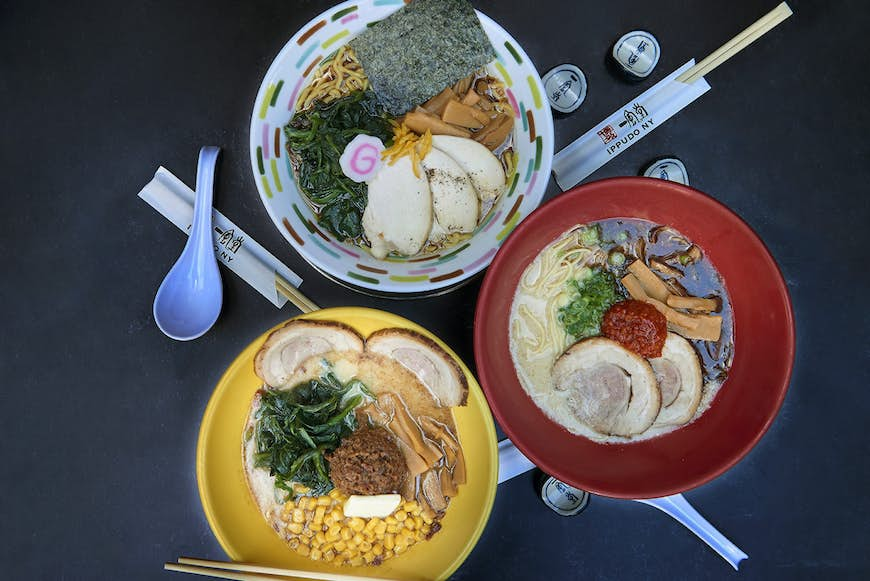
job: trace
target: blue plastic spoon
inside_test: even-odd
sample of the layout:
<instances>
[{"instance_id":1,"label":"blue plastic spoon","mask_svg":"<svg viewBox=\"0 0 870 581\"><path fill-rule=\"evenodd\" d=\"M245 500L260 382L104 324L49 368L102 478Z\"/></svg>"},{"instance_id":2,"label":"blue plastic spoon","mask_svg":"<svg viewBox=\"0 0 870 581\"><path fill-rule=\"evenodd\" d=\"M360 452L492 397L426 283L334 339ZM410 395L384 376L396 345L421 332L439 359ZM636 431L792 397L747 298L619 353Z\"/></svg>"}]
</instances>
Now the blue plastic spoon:
<instances>
[{"instance_id":1,"label":"blue plastic spoon","mask_svg":"<svg viewBox=\"0 0 870 581\"><path fill-rule=\"evenodd\" d=\"M214 176L217 159L220 152L219 147L208 146L202 148L199 155L193 220L190 234L182 253L161 284L155 296L153 311L155 322L164 334L173 339L184 341L195 339L207 332L216 322L222 307L222 282L214 250L212 230L212 211Z\"/></svg>"}]
</instances>

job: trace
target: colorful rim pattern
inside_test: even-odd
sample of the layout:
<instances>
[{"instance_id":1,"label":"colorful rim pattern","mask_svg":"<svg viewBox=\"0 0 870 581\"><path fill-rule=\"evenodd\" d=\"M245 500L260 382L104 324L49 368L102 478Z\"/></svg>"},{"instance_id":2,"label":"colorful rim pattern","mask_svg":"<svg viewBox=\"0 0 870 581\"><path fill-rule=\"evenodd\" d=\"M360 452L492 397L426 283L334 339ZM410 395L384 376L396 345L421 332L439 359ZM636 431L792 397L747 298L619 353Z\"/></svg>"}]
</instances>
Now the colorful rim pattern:
<instances>
[{"instance_id":1,"label":"colorful rim pattern","mask_svg":"<svg viewBox=\"0 0 870 581\"><path fill-rule=\"evenodd\" d=\"M515 40L495 22L479 12L478 16L497 53L497 59L488 67L490 72L505 82L509 99L516 113L514 147L518 159L517 170L501 200L468 241L440 252L409 258L389 257L385 260L376 260L363 248L338 242L331 234L318 227L315 216L295 186L285 146L283 127L293 115L296 99L308 76L321 60L357 34L401 7L404 0L365 0L344 2L312 20L285 45L267 72L255 102L250 131L251 163L260 196L272 220L290 244L312 265L330 275L353 286L385 293L425 293L455 285L487 267L503 241L519 222L539 205L549 180L553 150L553 126L551 112L535 67Z\"/></svg>"}]
</instances>

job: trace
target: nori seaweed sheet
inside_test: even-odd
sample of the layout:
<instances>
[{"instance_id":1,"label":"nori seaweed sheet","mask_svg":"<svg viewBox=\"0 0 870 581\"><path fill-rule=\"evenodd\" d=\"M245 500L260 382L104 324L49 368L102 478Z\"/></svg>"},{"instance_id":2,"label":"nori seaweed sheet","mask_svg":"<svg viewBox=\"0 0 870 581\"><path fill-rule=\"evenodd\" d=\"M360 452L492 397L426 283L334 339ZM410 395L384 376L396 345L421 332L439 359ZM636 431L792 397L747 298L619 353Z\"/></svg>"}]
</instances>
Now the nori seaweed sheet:
<instances>
[{"instance_id":1,"label":"nori seaweed sheet","mask_svg":"<svg viewBox=\"0 0 870 581\"><path fill-rule=\"evenodd\" d=\"M388 112L394 115L400 115L421 104L447 87L493 60L496 55L471 4L466 0L415 0L376 24L348 43L354 50L379 100Z\"/></svg>"}]
</instances>

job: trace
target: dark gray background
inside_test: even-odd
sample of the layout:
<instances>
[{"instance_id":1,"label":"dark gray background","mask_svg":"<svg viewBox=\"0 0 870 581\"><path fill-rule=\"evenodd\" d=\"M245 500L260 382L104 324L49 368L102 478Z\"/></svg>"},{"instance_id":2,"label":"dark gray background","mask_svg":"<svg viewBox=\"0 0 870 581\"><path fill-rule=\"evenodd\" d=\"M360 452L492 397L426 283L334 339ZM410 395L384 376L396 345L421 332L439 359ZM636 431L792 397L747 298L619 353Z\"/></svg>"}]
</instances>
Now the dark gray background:
<instances>
[{"instance_id":1,"label":"dark gray background","mask_svg":"<svg viewBox=\"0 0 870 581\"><path fill-rule=\"evenodd\" d=\"M223 368L260 332L296 313L291 305L279 311L224 269L224 314L209 335L190 343L175 343L159 333L150 315L154 292L184 244L181 233L135 196L161 163L193 185L197 150L206 143L224 147L215 204L306 279L302 289L322 306L367 305L396 312L430 328L472 365L472 315L480 280L443 297L403 302L366 298L320 277L291 249L272 225L257 195L248 159L248 125L257 88L272 59L294 32L329 2L90 2L85 4L6 1L0 7L0 226L2 230L0 445L0 556L3 578L169 579L160 566L182 554L224 558L204 518L196 490L194 456L200 416ZM870 399L867 298L868 142L868 7L863 1L792 1L796 15L707 77L714 90L591 177L631 175L656 155L676 154L686 162L693 185L724 202L755 227L780 264L794 301L799 346L791 386L780 415L758 446L728 474L685 495L700 511L750 555L738 575L742 578L868 578L870 515L867 430ZM689 58L705 56L774 6L775 0L741 0L736 2L503 0L474 2L515 36L542 73L564 60L580 65L589 78L589 95L581 111L555 122L557 150ZM582 517L561 519L535 499L530 474L500 486L491 519L477 547L455 579L738 578L720 558L678 524L646 505L595 497ZM634 87L612 77L604 68L604 54L616 36L641 26L657 34L664 52L652 79Z\"/></svg>"}]
</instances>

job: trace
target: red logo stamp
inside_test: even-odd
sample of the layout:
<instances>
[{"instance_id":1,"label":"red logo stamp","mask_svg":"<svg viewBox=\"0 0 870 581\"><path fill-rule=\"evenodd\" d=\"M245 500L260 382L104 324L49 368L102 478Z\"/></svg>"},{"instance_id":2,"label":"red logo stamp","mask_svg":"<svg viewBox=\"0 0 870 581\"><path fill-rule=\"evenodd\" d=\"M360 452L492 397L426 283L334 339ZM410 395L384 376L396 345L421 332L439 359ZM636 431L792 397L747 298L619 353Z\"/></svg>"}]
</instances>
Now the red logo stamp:
<instances>
[{"instance_id":1,"label":"red logo stamp","mask_svg":"<svg viewBox=\"0 0 870 581\"><path fill-rule=\"evenodd\" d=\"M611 125L607 125L602 129L597 132L597 134L600 138L604 144L606 144L613 140L617 139L617 135L615 131Z\"/></svg>"}]
</instances>

